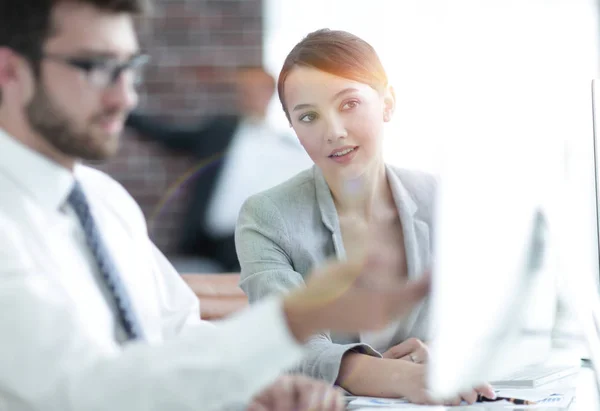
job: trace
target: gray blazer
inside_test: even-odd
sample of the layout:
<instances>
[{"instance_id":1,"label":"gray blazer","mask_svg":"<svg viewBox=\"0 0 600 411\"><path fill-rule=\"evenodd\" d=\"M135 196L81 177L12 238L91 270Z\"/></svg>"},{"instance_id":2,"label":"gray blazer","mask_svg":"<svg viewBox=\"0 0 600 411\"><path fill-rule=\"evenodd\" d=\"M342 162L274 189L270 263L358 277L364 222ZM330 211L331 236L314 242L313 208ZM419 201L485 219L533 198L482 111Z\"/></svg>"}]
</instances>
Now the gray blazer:
<instances>
[{"instance_id":1,"label":"gray blazer","mask_svg":"<svg viewBox=\"0 0 600 411\"><path fill-rule=\"evenodd\" d=\"M241 267L240 286L248 296L251 303L273 294L281 294L302 285L312 269L334 256L341 261L346 258L338 217L330 190L319 168L314 166L278 186L253 196L246 201L239 216L235 236L237 252ZM417 278L429 267L431 258L431 225L433 210L433 201L436 184L433 177L425 173L386 166L388 179L403 227L408 275L412 279ZM340 335L328 333L313 336L307 343L307 354L298 369L303 373L333 383L337 379L342 357L349 349L376 356L381 356L371 346L359 343L359 335ZM426 299L409 316L404 326L397 331L390 346L397 344L409 337L426 338L428 303Z\"/></svg>"}]
</instances>

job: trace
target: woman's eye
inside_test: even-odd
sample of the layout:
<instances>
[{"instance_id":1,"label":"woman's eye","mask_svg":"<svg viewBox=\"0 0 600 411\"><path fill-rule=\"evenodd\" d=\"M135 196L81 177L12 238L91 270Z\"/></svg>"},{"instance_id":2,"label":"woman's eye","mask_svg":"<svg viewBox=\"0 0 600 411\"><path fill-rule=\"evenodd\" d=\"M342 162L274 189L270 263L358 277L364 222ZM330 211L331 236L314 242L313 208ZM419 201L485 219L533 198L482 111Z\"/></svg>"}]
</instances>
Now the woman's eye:
<instances>
[{"instance_id":1,"label":"woman's eye","mask_svg":"<svg viewBox=\"0 0 600 411\"><path fill-rule=\"evenodd\" d=\"M309 123L315 120L316 118L316 114L314 113L308 113L301 116L300 116L299 120L302 122Z\"/></svg>"},{"instance_id":2,"label":"woman's eye","mask_svg":"<svg viewBox=\"0 0 600 411\"><path fill-rule=\"evenodd\" d=\"M354 100L346 102L342 107L342 110L349 110L354 108L358 106L359 102L355 100Z\"/></svg>"}]
</instances>

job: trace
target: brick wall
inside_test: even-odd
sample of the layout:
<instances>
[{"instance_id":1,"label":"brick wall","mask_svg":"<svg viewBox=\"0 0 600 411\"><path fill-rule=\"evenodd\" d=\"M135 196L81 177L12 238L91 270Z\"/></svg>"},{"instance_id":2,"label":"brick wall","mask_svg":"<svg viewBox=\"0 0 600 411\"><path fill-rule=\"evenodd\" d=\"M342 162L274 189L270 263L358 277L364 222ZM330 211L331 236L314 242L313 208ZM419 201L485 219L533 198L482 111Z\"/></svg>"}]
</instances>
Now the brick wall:
<instances>
[{"instance_id":1,"label":"brick wall","mask_svg":"<svg viewBox=\"0 0 600 411\"><path fill-rule=\"evenodd\" d=\"M166 120L184 124L202 121L205 117L216 113L231 111L234 99L228 77L236 66L262 64L262 0L155 0L154 9L151 18L140 23L140 38L143 48L151 54L153 59L146 73L145 83L141 90L139 107L142 111L160 116ZM179 190L161 210L159 217L155 219L157 207L167 192L182 175L194 165L193 161L184 155L170 153L154 144L141 140L132 132L126 132L120 152L115 158L98 167L111 175L125 186L141 206L149 224L150 235L160 249L168 254L173 252L187 196L186 188Z\"/></svg>"}]
</instances>

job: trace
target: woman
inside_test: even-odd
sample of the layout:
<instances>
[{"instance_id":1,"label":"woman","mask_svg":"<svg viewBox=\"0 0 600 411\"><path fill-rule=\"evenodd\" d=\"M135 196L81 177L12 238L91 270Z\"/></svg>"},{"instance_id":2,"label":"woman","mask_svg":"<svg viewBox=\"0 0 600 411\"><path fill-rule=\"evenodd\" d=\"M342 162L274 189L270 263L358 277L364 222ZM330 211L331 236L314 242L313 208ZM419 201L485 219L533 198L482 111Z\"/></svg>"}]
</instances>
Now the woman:
<instances>
[{"instance_id":1,"label":"woman","mask_svg":"<svg viewBox=\"0 0 600 411\"><path fill-rule=\"evenodd\" d=\"M424 173L393 168L384 163L382 148L384 124L392 119L395 106L395 96L377 54L369 44L350 33L325 29L311 33L295 46L286 59L278 79L278 95L287 118L315 166L280 185L248 199L241 212L236 230L236 246L242 270L240 285L252 303L272 293L281 293L304 284L310 269L334 255L341 260L365 252L364 243L389 258L382 262L387 267L379 271L398 275L371 275L368 280L372 286L381 286L418 277L429 267L431 256L431 237L432 204L435 188L435 179ZM316 335L307 343L308 353L300 369L306 374L335 383L355 395L394 397L403 396L416 403L430 402L425 389L426 346L418 339L426 339L427 303L423 303L406 319L395 322L381 332L352 335ZM462 394L463 399L471 403L476 400L477 390ZM485 396L494 396L490 386L478 390ZM462 398L455 398L450 403L459 403Z\"/></svg>"}]
</instances>

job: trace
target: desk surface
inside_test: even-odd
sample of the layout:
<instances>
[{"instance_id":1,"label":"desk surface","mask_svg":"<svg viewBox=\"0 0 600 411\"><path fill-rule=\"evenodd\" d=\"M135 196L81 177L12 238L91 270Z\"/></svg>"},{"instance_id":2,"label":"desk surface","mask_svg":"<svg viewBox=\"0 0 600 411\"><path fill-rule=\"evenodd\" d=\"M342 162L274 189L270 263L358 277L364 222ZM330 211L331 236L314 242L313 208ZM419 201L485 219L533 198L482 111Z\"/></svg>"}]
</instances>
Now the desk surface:
<instances>
[{"instance_id":1,"label":"desk surface","mask_svg":"<svg viewBox=\"0 0 600 411\"><path fill-rule=\"evenodd\" d=\"M550 388L554 387L563 389L572 387L576 387L576 398L567 411L600 411L600 404L596 388L593 370L587 367L582 367L578 374L555 382L544 386ZM461 407L463 406L453 407L428 407L422 406L413 409L421 411L441 411L445 410L452 411L483 411L504 409L497 406L487 406L484 404L477 404L477 406ZM376 410L383 411L388 410L392 411L395 408L354 408L353 411L366 410ZM537 408L537 409L549 411L565 411L565 408L546 407L548 408ZM408 411L412 408L402 408ZM513 408L514 411L519 408ZM396 409L401 411L401 408Z\"/></svg>"},{"instance_id":2,"label":"desk surface","mask_svg":"<svg viewBox=\"0 0 600 411\"><path fill-rule=\"evenodd\" d=\"M596 387L594 372L590 367L583 367L582 368L577 376L572 378L574 384L577 389L576 399L569 409L569 411L600 411L600 401Z\"/></svg>"}]
</instances>

